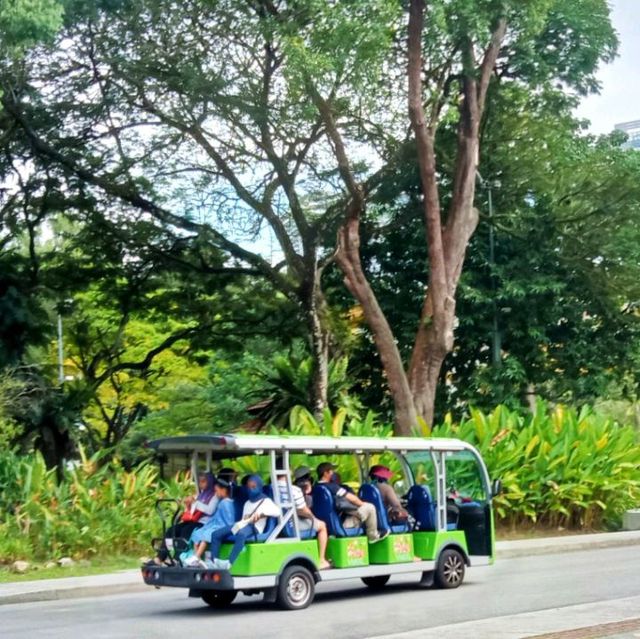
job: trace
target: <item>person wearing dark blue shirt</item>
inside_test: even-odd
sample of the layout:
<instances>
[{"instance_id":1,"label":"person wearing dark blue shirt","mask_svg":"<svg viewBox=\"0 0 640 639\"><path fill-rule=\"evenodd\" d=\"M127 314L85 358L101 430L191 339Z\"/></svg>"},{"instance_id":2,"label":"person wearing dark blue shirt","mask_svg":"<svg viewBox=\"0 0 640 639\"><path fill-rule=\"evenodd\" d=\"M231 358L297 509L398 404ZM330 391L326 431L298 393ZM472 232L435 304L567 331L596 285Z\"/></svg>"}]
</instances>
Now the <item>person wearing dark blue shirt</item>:
<instances>
[{"instance_id":1,"label":"person wearing dark blue shirt","mask_svg":"<svg viewBox=\"0 0 640 639\"><path fill-rule=\"evenodd\" d=\"M347 527L354 527L360 524L364 526L370 543L375 543L386 537L389 533L380 534L378 530L377 514L374 505L361 500L354 494L338 483L335 476L335 466L328 462L323 462L317 468L318 481L325 486L332 493L339 514L344 517L343 524Z\"/></svg>"}]
</instances>

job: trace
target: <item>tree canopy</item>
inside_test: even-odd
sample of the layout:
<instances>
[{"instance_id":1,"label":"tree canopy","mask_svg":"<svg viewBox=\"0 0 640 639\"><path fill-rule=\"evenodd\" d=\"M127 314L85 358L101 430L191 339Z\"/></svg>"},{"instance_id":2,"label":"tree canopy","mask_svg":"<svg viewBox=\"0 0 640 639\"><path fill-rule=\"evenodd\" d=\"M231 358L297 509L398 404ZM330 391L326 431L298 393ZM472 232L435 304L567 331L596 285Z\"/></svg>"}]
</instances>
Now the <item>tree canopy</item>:
<instances>
[{"instance_id":1,"label":"tree canopy","mask_svg":"<svg viewBox=\"0 0 640 639\"><path fill-rule=\"evenodd\" d=\"M303 394L316 415L337 402L331 374L349 359L350 379L342 389L357 388L365 405L390 412L400 434L433 423L435 407L520 400L525 391L580 400L594 398L604 386L635 387L637 355L622 345L636 335L637 158L612 137L597 140L585 135L570 113L579 96L597 90L596 67L614 57L617 45L606 0L432 0L352 2L236 0L170 2L164 0L70 1L61 6L46 0L20 0L0 13L7 35L3 55L12 61L0 71L1 201L0 362L65 410L67 432L111 447L140 422L178 402L176 388L189 388L197 405L224 362L245 361L244 344L255 345L261 364L284 372L272 390L298 366L302 382L289 388L289 398ZM55 383L53 344L57 314L62 317L69 384ZM238 414L236 396L225 414L204 400L204 415ZM266 353L295 353L294 362L275 364ZM247 393L270 392L246 372Z\"/></svg>"}]
</instances>

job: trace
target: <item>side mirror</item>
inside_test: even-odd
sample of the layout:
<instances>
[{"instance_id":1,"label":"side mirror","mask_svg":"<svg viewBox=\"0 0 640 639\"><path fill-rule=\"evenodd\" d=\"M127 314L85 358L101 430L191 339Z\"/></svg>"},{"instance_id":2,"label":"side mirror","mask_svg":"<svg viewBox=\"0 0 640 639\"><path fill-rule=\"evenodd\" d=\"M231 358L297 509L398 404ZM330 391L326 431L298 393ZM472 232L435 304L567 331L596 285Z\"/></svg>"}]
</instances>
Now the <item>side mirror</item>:
<instances>
[{"instance_id":1,"label":"side mirror","mask_svg":"<svg viewBox=\"0 0 640 639\"><path fill-rule=\"evenodd\" d=\"M492 482L491 489L491 493L492 497L495 497L499 495L503 492L503 487L502 482L500 479L496 479Z\"/></svg>"}]
</instances>

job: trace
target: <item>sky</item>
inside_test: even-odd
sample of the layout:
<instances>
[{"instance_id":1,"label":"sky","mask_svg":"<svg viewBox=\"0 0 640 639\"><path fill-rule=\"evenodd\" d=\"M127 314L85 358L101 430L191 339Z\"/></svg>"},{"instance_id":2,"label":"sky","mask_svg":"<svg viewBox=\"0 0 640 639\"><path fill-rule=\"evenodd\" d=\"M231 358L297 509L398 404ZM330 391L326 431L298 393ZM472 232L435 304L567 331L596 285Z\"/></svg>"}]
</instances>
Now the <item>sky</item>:
<instances>
[{"instance_id":1,"label":"sky","mask_svg":"<svg viewBox=\"0 0 640 639\"><path fill-rule=\"evenodd\" d=\"M597 134L610 132L617 123L640 119L640 0L609 0L613 10L612 19L614 26L618 33L620 41L618 56L611 64L605 65L599 69L598 76L602 86L600 94L587 97L577 109L576 114L591 121L591 131Z\"/></svg>"}]
</instances>

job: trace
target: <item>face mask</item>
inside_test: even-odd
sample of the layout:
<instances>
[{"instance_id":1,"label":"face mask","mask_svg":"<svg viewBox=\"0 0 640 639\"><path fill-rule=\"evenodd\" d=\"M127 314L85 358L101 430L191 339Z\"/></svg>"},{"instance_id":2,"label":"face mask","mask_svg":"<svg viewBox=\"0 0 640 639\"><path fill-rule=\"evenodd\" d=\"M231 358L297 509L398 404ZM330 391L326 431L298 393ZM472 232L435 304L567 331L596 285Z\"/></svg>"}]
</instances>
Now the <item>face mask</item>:
<instances>
[{"instance_id":1,"label":"face mask","mask_svg":"<svg viewBox=\"0 0 640 639\"><path fill-rule=\"evenodd\" d=\"M336 483L338 481L338 477L337 477L336 473L332 473L330 480L331 482Z\"/></svg>"},{"instance_id":2,"label":"face mask","mask_svg":"<svg viewBox=\"0 0 640 639\"><path fill-rule=\"evenodd\" d=\"M262 492L260 488L256 487L248 489L248 493L249 499L253 500L261 496L262 496Z\"/></svg>"}]
</instances>

